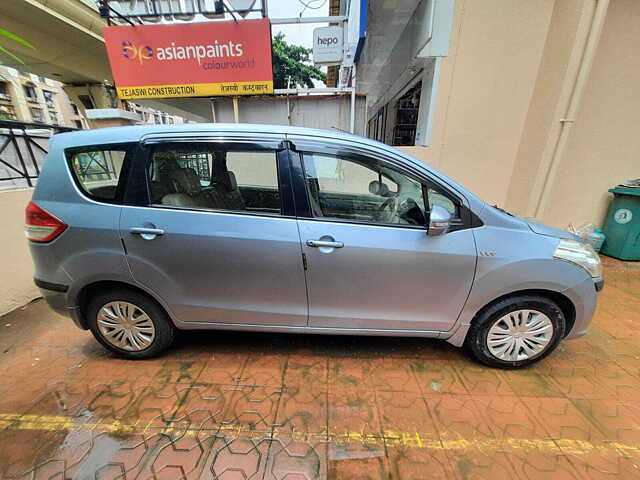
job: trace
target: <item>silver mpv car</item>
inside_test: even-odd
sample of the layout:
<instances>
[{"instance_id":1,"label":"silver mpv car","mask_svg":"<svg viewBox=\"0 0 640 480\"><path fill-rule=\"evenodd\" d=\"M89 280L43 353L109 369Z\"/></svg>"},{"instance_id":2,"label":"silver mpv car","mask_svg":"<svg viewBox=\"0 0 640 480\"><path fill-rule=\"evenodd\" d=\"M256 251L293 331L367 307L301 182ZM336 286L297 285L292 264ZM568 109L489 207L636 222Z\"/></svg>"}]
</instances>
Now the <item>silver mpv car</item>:
<instances>
[{"instance_id":1,"label":"silver mpv car","mask_svg":"<svg viewBox=\"0 0 640 480\"><path fill-rule=\"evenodd\" d=\"M361 137L329 131L266 125L199 125L121 127L55 135L26 216L26 231L35 265L35 281L51 308L72 318L79 328L90 329L101 345L131 360L150 357L169 347L177 329L220 329L337 334L419 336L444 339L456 346L464 346L479 362L507 369L526 366L550 353L562 339L584 335L596 307L597 293L604 285L598 255L573 234L516 217L482 201L452 180L399 150Z\"/></svg>"}]
</instances>

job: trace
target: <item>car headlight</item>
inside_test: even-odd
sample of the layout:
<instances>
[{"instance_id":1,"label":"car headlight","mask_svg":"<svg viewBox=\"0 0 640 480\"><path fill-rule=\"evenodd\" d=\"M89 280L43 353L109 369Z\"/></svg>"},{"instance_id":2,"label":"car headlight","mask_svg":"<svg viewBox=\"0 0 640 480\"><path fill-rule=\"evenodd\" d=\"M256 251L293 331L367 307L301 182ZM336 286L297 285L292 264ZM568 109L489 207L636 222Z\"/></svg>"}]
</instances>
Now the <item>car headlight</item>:
<instances>
[{"instance_id":1,"label":"car headlight","mask_svg":"<svg viewBox=\"0 0 640 480\"><path fill-rule=\"evenodd\" d=\"M591 246L591 245L573 240L565 239L561 239L554 253L554 258L572 262L582 267L593 277L602 277L602 267L599 256Z\"/></svg>"}]
</instances>

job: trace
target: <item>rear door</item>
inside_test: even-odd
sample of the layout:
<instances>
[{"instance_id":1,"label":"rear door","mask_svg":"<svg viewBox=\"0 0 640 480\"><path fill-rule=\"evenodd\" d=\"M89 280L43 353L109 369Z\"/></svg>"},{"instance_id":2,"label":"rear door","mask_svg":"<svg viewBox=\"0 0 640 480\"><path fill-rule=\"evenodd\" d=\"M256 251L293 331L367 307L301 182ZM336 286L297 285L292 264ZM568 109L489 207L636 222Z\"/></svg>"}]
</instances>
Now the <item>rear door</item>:
<instances>
[{"instance_id":1,"label":"rear door","mask_svg":"<svg viewBox=\"0 0 640 480\"><path fill-rule=\"evenodd\" d=\"M472 232L467 223L464 200L415 171L410 171L398 163L370 152L339 146L332 147L291 137L296 149L293 155L297 199L300 191L309 198L308 204L297 200L302 249L306 257L309 306L309 325L315 327L436 331L447 331L453 326L466 300L473 282L476 262L476 249ZM428 236L425 224L428 220L429 206L437 203L448 209L457 220L452 232L440 236Z\"/></svg>"},{"instance_id":2,"label":"rear door","mask_svg":"<svg viewBox=\"0 0 640 480\"><path fill-rule=\"evenodd\" d=\"M288 156L280 138L270 137L251 141L159 140L145 143L129 189L131 202L137 205L123 207L120 230L134 279L161 297L179 321L193 323L302 326L307 323L307 302L299 239L291 195Z\"/></svg>"}]
</instances>

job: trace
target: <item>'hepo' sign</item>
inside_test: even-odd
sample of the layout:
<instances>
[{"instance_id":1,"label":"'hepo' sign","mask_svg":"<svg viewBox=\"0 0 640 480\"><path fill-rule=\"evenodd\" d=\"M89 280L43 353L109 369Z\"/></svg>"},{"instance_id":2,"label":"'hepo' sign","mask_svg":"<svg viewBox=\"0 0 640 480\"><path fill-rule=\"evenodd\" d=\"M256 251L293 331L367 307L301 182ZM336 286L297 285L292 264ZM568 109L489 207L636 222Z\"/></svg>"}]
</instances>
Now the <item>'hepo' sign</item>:
<instances>
[{"instance_id":1,"label":"'hepo' sign","mask_svg":"<svg viewBox=\"0 0 640 480\"><path fill-rule=\"evenodd\" d=\"M341 63L343 56L343 31L342 27L336 26L330 26L328 27L322 27L314 29L313 36L313 60L315 64Z\"/></svg>"}]
</instances>

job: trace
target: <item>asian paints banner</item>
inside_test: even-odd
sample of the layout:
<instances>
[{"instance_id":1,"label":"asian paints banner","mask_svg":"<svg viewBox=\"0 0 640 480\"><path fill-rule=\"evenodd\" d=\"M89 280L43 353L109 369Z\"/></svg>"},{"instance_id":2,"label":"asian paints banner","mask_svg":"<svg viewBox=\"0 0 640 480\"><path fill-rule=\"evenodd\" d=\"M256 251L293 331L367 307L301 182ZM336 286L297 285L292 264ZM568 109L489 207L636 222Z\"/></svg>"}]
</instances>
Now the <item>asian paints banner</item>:
<instances>
[{"instance_id":1,"label":"asian paints banner","mask_svg":"<svg viewBox=\"0 0 640 480\"><path fill-rule=\"evenodd\" d=\"M267 19L221 22L209 22L173 25L145 25L105 27L103 31L108 55L118 94L121 99L237 95L251 95L273 93L273 85L270 23Z\"/></svg>"}]
</instances>

